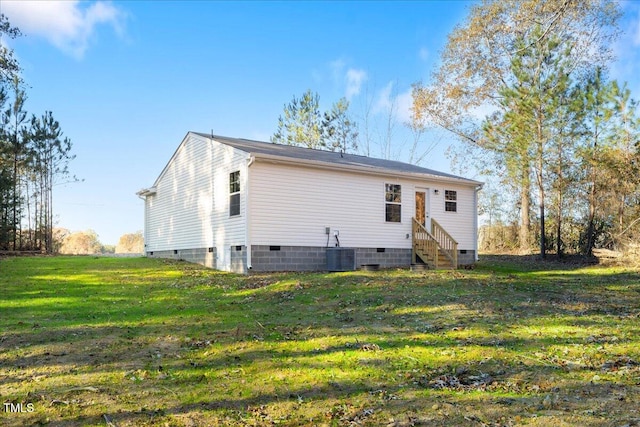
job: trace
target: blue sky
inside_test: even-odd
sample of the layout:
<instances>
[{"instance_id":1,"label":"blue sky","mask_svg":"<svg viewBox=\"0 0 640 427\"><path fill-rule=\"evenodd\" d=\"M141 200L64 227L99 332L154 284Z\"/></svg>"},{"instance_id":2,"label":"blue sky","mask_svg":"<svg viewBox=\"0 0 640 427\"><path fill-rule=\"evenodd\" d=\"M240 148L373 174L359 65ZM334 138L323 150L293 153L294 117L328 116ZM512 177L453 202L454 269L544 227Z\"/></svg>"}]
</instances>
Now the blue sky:
<instances>
[{"instance_id":1,"label":"blue sky","mask_svg":"<svg viewBox=\"0 0 640 427\"><path fill-rule=\"evenodd\" d=\"M381 136L390 113L394 123L392 156L407 161L411 136L401 126L409 117L411 83L426 80L451 29L465 18L470 1L381 2L291 2L136 1L118 2L91 1L0 1L0 9L25 35L7 42L19 58L28 90L27 110L38 115L50 109L73 144L74 159L70 171L84 181L55 187L54 201L58 225L75 231L94 229L104 244L115 244L122 234L143 229L143 203L134 192L151 185L188 131L213 132L220 135L266 140L273 134L285 103L309 89L318 92L323 110L344 95L350 99L352 116L362 117L368 108L371 134ZM636 98L640 98L640 2L624 2L623 35L614 49L619 60L611 68L611 76L628 82ZM450 163L444 154L450 143L446 135L424 137L423 148L437 144L421 165L450 173ZM381 146L372 146L370 154L379 157L383 152Z\"/></svg>"}]
</instances>

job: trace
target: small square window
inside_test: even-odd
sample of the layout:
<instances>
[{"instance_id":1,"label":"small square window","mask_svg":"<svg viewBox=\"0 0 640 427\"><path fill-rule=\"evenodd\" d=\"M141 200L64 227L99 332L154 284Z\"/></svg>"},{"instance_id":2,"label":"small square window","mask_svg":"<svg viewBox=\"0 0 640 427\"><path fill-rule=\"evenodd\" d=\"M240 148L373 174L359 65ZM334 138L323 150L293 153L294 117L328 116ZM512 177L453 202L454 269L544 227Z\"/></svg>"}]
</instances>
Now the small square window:
<instances>
[{"instance_id":1,"label":"small square window","mask_svg":"<svg viewBox=\"0 0 640 427\"><path fill-rule=\"evenodd\" d=\"M241 194L237 193L236 194L232 194L230 197L230 216L235 216L240 215L240 195Z\"/></svg>"},{"instance_id":2,"label":"small square window","mask_svg":"<svg viewBox=\"0 0 640 427\"><path fill-rule=\"evenodd\" d=\"M386 204L385 221L388 222L401 222L401 205L397 204Z\"/></svg>"},{"instance_id":3,"label":"small square window","mask_svg":"<svg viewBox=\"0 0 640 427\"><path fill-rule=\"evenodd\" d=\"M401 203L401 185L395 184L385 184L385 198L386 202L393 203Z\"/></svg>"},{"instance_id":4,"label":"small square window","mask_svg":"<svg viewBox=\"0 0 640 427\"><path fill-rule=\"evenodd\" d=\"M445 211L448 212L457 212L457 191L449 190L445 190Z\"/></svg>"},{"instance_id":5,"label":"small square window","mask_svg":"<svg viewBox=\"0 0 640 427\"><path fill-rule=\"evenodd\" d=\"M240 174L239 170L234 172L230 173L230 193L235 193L240 191Z\"/></svg>"}]
</instances>

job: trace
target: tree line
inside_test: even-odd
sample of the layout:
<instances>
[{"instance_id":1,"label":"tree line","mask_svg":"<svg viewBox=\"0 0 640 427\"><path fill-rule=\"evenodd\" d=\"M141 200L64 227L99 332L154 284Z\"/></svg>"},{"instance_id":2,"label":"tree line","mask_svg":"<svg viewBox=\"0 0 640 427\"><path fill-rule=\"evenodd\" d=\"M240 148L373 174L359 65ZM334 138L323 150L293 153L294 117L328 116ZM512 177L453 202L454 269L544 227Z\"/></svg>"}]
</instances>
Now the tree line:
<instances>
[{"instance_id":1,"label":"tree line","mask_svg":"<svg viewBox=\"0 0 640 427\"><path fill-rule=\"evenodd\" d=\"M278 119L276 131L269 140L274 143L349 153L359 153L368 157L379 148L379 156L385 159L398 159L402 151L408 148L408 163L420 164L436 146L439 139L433 137L424 145L424 128L420 122L403 122L399 129L397 125L398 117L397 93L389 91L387 105L383 108L376 106L377 111L373 114L374 104L379 104L382 100L365 94L364 99L363 111L359 114L354 115L351 108L351 103L344 97L333 103L330 109L321 112L319 94L309 89L299 98L294 95L291 101L284 105L283 112ZM403 130L411 136L398 139ZM390 82L388 89L394 87L396 83ZM387 91L383 89L381 96Z\"/></svg>"},{"instance_id":2,"label":"tree line","mask_svg":"<svg viewBox=\"0 0 640 427\"><path fill-rule=\"evenodd\" d=\"M560 257L565 251L590 255L595 247L623 248L640 238L640 120L637 114L637 103L626 84L607 78L607 67L613 59L612 47L619 34L618 22L621 12L619 3L611 0L510 0L494 1L486 0L471 8L467 20L450 34L439 64L428 84L416 83L413 91L415 119L446 130L465 143L464 158L489 175L497 178L497 185L488 186L484 196L484 210L508 209L520 229L517 237L520 250L527 253L536 243L543 258L550 250ZM492 111L488 116L480 111Z\"/></svg>"},{"instance_id":3,"label":"tree line","mask_svg":"<svg viewBox=\"0 0 640 427\"><path fill-rule=\"evenodd\" d=\"M82 255L105 254L143 254L144 250L144 237L141 231L123 234L119 239L117 245L105 245L100 242L98 234L93 230L89 230L72 232L63 228L54 228L54 251L61 254Z\"/></svg>"},{"instance_id":4,"label":"tree line","mask_svg":"<svg viewBox=\"0 0 640 427\"><path fill-rule=\"evenodd\" d=\"M64 136L59 123L49 110L41 115L29 114L26 108L27 95L20 74L20 66L12 51L1 43L0 48L0 251L36 251L54 253L54 229L53 190L54 186L70 178L68 167L69 163L75 156L71 154L71 141ZM20 31L11 25L6 17L0 13L0 41L4 36L13 39L20 36Z\"/></svg>"}]
</instances>

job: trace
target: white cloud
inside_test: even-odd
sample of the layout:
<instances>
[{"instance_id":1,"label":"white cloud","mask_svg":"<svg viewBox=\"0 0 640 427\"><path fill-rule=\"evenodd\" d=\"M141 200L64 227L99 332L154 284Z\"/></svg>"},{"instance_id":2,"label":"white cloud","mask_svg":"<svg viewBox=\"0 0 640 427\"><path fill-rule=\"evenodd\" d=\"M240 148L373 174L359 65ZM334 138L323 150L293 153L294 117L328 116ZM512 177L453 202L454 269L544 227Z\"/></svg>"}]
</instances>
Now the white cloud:
<instances>
[{"instance_id":1,"label":"white cloud","mask_svg":"<svg viewBox=\"0 0 640 427\"><path fill-rule=\"evenodd\" d=\"M396 98L397 108L396 116L398 121L405 123L410 123L412 120L412 112L411 110L413 102L412 93L412 89L410 88L404 92L399 94Z\"/></svg>"},{"instance_id":2,"label":"white cloud","mask_svg":"<svg viewBox=\"0 0 640 427\"><path fill-rule=\"evenodd\" d=\"M423 61L427 61L429 57L429 51L426 47L422 47L419 51L418 54L419 58Z\"/></svg>"},{"instance_id":3,"label":"white cloud","mask_svg":"<svg viewBox=\"0 0 640 427\"><path fill-rule=\"evenodd\" d=\"M345 95L348 101L354 96L359 95L361 91L362 85L367 79L367 74L364 70L351 68L347 70L345 78L346 80L346 93Z\"/></svg>"},{"instance_id":4,"label":"white cloud","mask_svg":"<svg viewBox=\"0 0 640 427\"><path fill-rule=\"evenodd\" d=\"M338 90L344 88L345 98L350 101L355 96L360 94L362 86L368 77L366 71L352 67L348 67L348 61L342 58L339 58L328 63L328 67L333 83Z\"/></svg>"},{"instance_id":5,"label":"white cloud","mask_svg":"<svg viewBox=\"0 0 640 427\"><path fill-rule=\"evenodd\" d=\"M379 91L374 103L373 108L373 113L377 114L380 113L387 113L391 110L395 108L393 99L395 94L392 94L395 85L395 81L389 81L384 88Z\"/></svg>"},{"instance_id":6,"label":"white cloud","mask_svg":"<svg viewBox=\"0 0 640 427\"><path fill-rule=\"evenodd\" d=\"M332 77L335 82L341 82L346 64L344 60L342 59L339 59L332 61L329 65L331 72Z\"/></svg>"},{"instance_id":7,"label":"white cloud","mask_svg":"<svg viewBox=\"0 0 640 427\"><path fill-rule=\"evenodd\" d=\"M411 110L413 102L411 87L402 93L398 93L395 81L389 81L384 88L379 91L375 99L372 110L373 114L391 114L396 121L402 123L410 123L412 119L412 112Z\"/></svg>"},{"instance_id":8,"label":"white cloud","mask_svg":"<svg viewBox=\"0 0 640 427\"><path fill-rule=\"evenodd\" d=\"M118 35L122 35L125 16L123 11L115 7L110 1L98 1L91 4L75 0L63 1L54 0L46 1L33 1L29 0L11 1L4 0L2 4L3 8L2 12L8 17L12 25L17 26L26 36L35 36L44 38L61 50L79 59L83 57L98 26L102 24L111 25Z\"/></svg>"}]
</instances>

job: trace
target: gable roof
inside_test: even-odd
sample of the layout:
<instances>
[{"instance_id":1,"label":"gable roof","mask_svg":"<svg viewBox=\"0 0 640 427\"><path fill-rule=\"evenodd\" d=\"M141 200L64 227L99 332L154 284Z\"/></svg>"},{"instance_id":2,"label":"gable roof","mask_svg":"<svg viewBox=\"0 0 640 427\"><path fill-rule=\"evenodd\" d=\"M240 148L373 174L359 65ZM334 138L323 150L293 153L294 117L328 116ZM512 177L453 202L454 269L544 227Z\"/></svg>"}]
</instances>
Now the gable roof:
<instances>
[{"instance_id":1,"label":"gable roof","mask_svg":"<svg viewBox=\"0 0 640 427\"><path fill-rule=\"evenodd\" d=\"M456 181L463 184L481 186L481 182L398 161L381 159L359 155L271 143L246 139L228 137L196 132L189 132L196 135L216 141L260 158L278 159L292 162L324 164L334 167L342 167L350 169L368 170L372 172L417 175L424 175L449 181Z\"/></svg>"}]
</instances>

